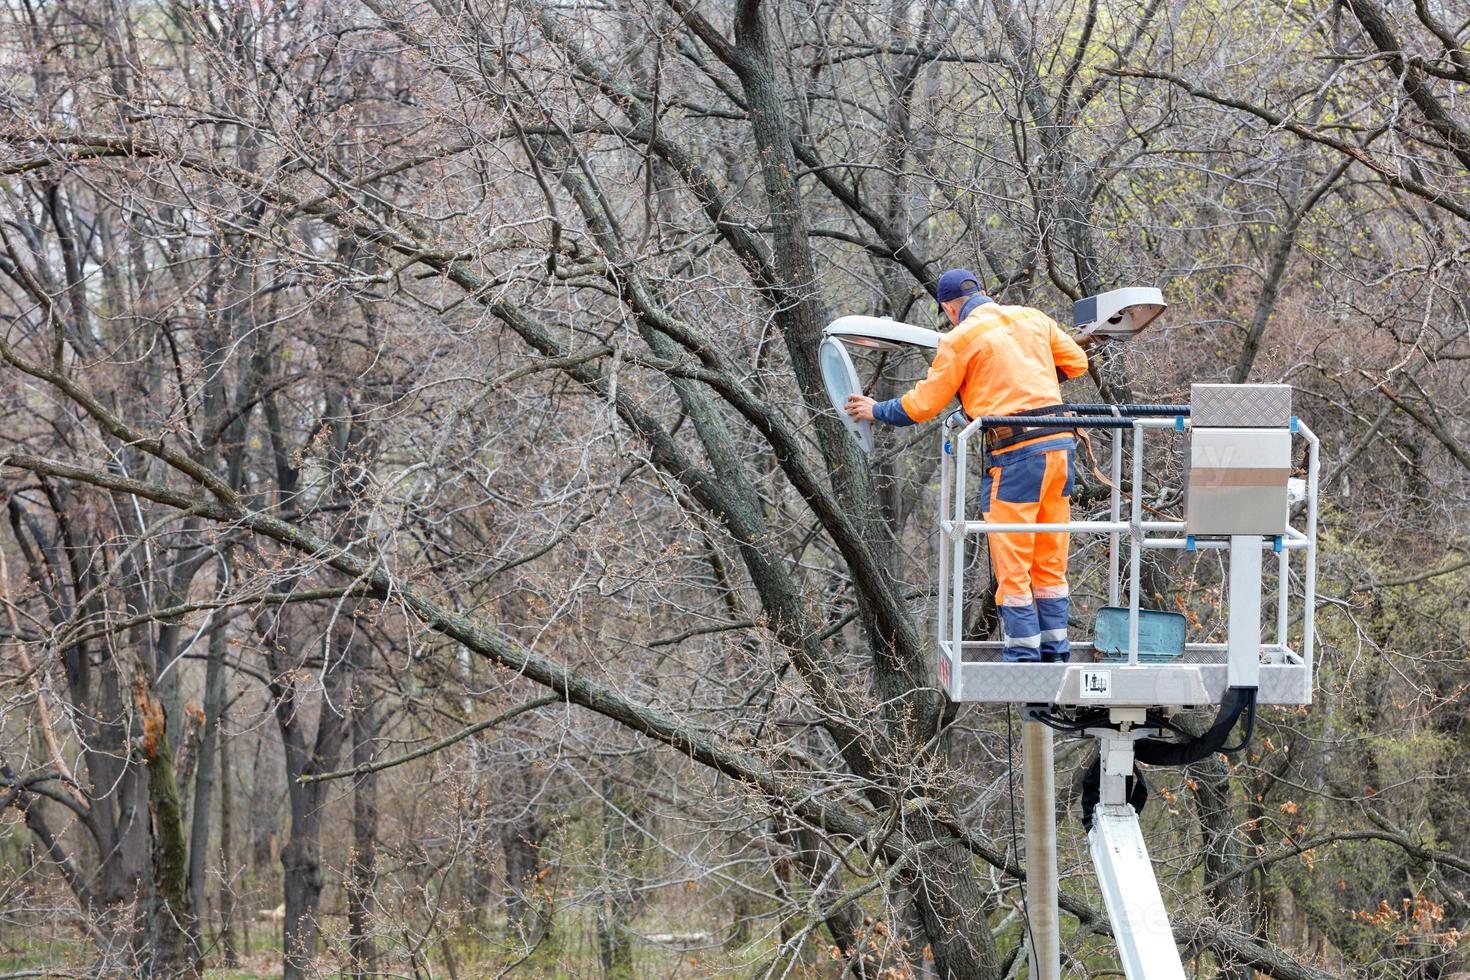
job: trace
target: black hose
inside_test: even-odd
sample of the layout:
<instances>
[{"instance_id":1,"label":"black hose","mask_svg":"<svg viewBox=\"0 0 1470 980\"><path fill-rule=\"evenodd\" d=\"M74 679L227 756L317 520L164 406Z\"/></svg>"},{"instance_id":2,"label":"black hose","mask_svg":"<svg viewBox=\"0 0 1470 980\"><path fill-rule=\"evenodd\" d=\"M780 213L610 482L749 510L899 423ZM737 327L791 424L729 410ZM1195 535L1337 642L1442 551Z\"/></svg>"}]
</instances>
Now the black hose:
<instances>
[{"instance_id":1,"label":"black hose","mask_svg":"<svg viewBox=\"0 0 1470 980\"><path fill-rule=\"evenodd\" d=\"M1217 752L1239 752L1248 745L1254 729L1255 706L1257 690L1253 688L1230 688L1225 694L1214 722L1209 729L1198 737L1185 742L1165 742L1154 739L1143 739L1135 743L1134 753L1137 761L1150 765L1163 766L1183 766L1198 762ZM1239 745L1227 748L1225 742L1242 714L1249 711L1250 720L1245 737Z\"/></svg>"},{"instance_id":2,"label":"black hose","mask_svg":"<svg viewBox=\"0 0 1470 980\"><path fill-rule=\"evenodd\" d=\"M982 428L1005 427L1021 425L1027 428L1065 429L1088 428L1131 429L1135 420L1127 417L1093 416L1027 416L1023 417L1011 416L984 416L979 419Z\"/></svg>"},{"instance_id":3,"label":"black hose","mask_svg":"<svg viewBox=\"0 0 1470 980\"><path fill-rule=\"evenodd\" d=\"M1214 722L1203 734L1182 742L1167 742L1157 739L1139 739L1134 746L1135 767L1130 782L1128 801L1140 814L1147 800L1148 789L1137 763L1158 766L1184 766L1196 763L1217 752L1232 754L1242 751L1250 744L1255 730L1257 688L1229 688L1225 694ZM1101 752L1100 748L1098 755L1084 774L1081 793L1082 821L1085 832L1091 830L1093 811L1100 798L1100 774ZM1240 742L1232 747L1225 742L1243 714L1246 714L1246 727Z\"/></svg>"},{"instance_id":4,"label":"black hose","mask_svg":"<svg viewBox=\"0 0 1470 980\"><path fill-rule=\"evenodd\" d=\"M1235 754L1243 750L1249 745L1253 738L1256 722L1256 689L1252 688L1250 692L1250 702L1246 720L1246 727L1240 743L1231 747L1222 747L1219 751L1226 754Z\"/></svg>"},{"instance_id":5,"label":"black hose","mask_svg":"<svg viewBox=\"0 0 1470 980\"><path fill-rule=\"evenodd\" d=\"M1107 713L1105 709L1074 718L1059 717L1048 711L1027 711L1024 716L1027 720L1033 720L1053 730L1066 734L1074 734L1107 722Z\"/></svg>"},{"instance_id":6,"label":"black hose","mask_svg":"<svg viewBox=\"0 0 1470 980\"><path fill-rule=\"evenodd\" d=\"M1063 410L1083 415L1110 415L1156 417L1176 416L1180 415L1188 417L1191 413L1191 407L1186 404L1116 404L1069 403L1062 406Z\"/></svg>"}]
</instances>

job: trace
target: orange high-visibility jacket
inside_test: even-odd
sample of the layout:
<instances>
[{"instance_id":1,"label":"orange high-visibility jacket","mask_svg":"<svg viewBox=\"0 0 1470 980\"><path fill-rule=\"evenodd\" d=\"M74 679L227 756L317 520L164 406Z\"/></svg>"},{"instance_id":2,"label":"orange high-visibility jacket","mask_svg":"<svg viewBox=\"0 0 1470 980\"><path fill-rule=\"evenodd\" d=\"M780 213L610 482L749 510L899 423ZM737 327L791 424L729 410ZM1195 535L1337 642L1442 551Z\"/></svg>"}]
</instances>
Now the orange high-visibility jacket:
<instances>
[{"instance_id":1,"label":"orange high-visibility jacket","mask_svg":"<svg viewBox=\"0 0 1470 980\"><path fill-rule=\"evenodd\" d=\"M1070 379L1087 371L1088 356L1049 316L1033 308L984 303L942 337L927 376L901 398L902 409L915 423L934 418L958 394L965 413L971 418L1009 415L1062 402L1058 372Z\"/></svg>"}]
</instances>

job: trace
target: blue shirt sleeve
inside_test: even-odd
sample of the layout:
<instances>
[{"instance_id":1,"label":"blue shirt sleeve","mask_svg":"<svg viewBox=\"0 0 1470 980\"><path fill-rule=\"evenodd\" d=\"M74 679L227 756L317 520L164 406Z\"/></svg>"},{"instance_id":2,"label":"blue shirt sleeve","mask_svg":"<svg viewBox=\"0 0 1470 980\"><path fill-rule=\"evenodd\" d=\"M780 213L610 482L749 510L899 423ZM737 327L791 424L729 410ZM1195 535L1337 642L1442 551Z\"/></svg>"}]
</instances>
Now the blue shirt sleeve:
<instances>
[{"instance_id":1,"label":"blue shirt sleeve","mask_svg":"<svg viewBox=\"0 0 1470 980\"><path fill-rule=\"evenodd\" d=\"M893 426L907 426L915 424L904 409L900 397L876 403L873 408L873 415L876 420Z\"/></svg>"}]
</instances>

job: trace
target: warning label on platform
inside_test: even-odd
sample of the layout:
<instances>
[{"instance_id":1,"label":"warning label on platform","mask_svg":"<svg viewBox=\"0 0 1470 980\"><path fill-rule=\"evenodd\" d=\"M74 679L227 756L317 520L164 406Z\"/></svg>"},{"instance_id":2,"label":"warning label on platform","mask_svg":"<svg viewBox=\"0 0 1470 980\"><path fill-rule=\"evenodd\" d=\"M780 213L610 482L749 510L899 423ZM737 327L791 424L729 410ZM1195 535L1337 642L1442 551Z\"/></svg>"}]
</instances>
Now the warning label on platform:
<instances>
[{"instance_id":1,"label":"warning label on platform","mask_svg":"<svg viewBox=\"0 0 1470 980\"><path fill-rule=\"evenodd\" d=\"M1082 672L1079 694L1083 698L1106 698L1111 697L1111 671L1106 669L1087 669Z\"/></svg>"}]
</instances>

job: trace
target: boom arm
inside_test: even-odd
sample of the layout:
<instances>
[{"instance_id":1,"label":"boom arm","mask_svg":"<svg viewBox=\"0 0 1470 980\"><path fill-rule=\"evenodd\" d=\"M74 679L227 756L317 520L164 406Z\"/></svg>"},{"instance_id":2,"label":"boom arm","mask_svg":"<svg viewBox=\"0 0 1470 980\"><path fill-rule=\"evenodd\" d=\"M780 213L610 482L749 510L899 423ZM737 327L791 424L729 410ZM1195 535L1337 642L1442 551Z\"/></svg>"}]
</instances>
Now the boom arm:
<instances>
[{"instance_id":1,"label":"boom arm","mask_svg":"<svg viewBox=\"0 0 1470 980\"><path fill-rule=\"evenodd\" d=\"M1111 730L1098 730L1101 755L1101 804L1094 810L1089 840L1091 856L1109 915L1118 952L1127 980L1185 980L1185 975L1136 813L1128 801L1126 781L1134 770L1133 734Z\"/></svg>"}]
</instances>

